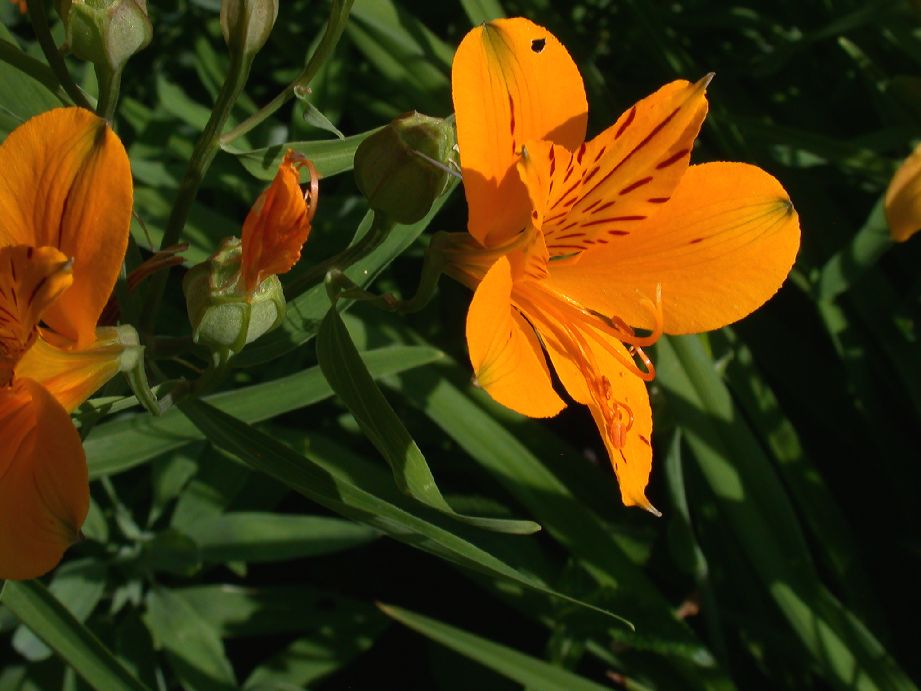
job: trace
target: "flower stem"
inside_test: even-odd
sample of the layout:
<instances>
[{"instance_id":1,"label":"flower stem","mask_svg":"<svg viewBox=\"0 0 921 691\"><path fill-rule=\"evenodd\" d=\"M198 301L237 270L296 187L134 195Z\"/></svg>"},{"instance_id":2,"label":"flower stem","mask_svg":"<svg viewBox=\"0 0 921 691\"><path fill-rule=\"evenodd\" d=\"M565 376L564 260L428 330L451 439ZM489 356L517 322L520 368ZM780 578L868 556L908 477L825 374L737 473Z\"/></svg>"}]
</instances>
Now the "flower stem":
<instances>
[{"instance_id":1,"label":"flower stem","mask_svg":"<svg viewBox=\"0 0 921 691\"><path fill-rule=\"evenodd\" d=\"M253 59L235 51L231 55L229 71L219 93L210 117L197 142L178 190L160 245L161 249L176 244L179 240L202 182L219 148L220 135L233 106L245 86ZM168 272L162 272L152 277L142 320L142 332L149 337L167 282Z\"/></svg>"},{"instance_id":2,"label":"flower stem","mask_svg":"<svg viewBox=\"0 0 921 691\"><path fill-rule=\"evenodd\" d=\"M92 107L84 94L73 80L51 34L43 0L27 0L30 21L37 39L48 63L61 86L73 102L77 105L92 111Z\"/></svg>"},{"instance_id":3,"label":"flower stem","mask_svg":"<svg viewBox=\"0 0 921 691\"><path fill-rule=\"evenodd\" d=\"M295 94L296 90L306 88L329 57L337 44L344 30L349 13L354 0L333 0L330 16L324 33L319 44L302 71L284 90L258 111L219 138L222 145L227 144L251 131L279 109Z\"/></svg>"},{"instance_id":4,"label":"flower stem","mask_svg":"<svg viewBox=\"0 0 921 691\"><path fill-rule=\"evenodd\" d=\"M121 70L115 71L108 69L102 70L96 69L99 92L99 96L96 109L97 115L112 123L113 121L120 91L121 75Z\"/></svg>"}]
</instances>

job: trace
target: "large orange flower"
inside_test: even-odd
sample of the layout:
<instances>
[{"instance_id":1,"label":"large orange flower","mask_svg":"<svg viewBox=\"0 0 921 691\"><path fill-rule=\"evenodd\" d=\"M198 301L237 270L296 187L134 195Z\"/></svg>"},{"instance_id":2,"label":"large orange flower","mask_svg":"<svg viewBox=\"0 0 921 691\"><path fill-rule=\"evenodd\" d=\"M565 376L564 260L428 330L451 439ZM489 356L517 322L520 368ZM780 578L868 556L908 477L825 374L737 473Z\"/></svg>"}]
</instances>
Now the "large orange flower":
<instances>
[{"instance_id":1,"label":"large orange flower","mask_svg":"<svg viewBox=\"0 0 921 691\"><path fill-rule=\"evenodd\" d=\"M452 78L462 173L469 210L469 235L448 242L449 273L476 289L466 322L470 357L479 382L498 402L534 418L556 415L565 405L554 389L544 350L568 394L590 408L610 455L625 503L656 511L644 494L651 466L651 413L644 381L655 375L643 350L664 332L679 334L717 328L744 317L772 296L789 272L799 244L799 221L786 192L776 180L757 167L734 162L688 166L691 149L707 111L705 92L709 77L694 83L676 80L636 104L597 137L586 142L587 104L580 74L565 48L550 32L524 18L491 21L471 31L461 43L454 60Z\"/></svg>"},{"instance_id":2,"label":"large orange flower","mask_svg":"<svg viewBox=\"0 0 921 691\"><path fill-rule=\"evenodd\" d=\"M128 159L120 140L102 119L81 108L51 110L32 119L12 132L0 147L0 579L24 579L44 574L58 563L65 549L76 541L88 509L89 494L86 462L79 435L68 417L70 412L119 370L125 347L132 344L130 328L96 328L97 320L110 295L125 255L132 208L132 185Z\"/></svg>"}]
</instances>

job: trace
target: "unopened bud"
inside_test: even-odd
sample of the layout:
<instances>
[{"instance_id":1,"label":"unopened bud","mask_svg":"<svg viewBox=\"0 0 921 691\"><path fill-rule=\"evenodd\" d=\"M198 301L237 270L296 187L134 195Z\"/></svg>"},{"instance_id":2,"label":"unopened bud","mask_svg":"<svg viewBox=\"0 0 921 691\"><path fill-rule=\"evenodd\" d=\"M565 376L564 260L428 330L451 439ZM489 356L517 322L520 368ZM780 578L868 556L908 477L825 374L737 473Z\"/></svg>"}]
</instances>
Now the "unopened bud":
<instances>
[{"instance_id":1,"label":"unopened bud","mask_svg":"<svg viewBox=\"0 0 921 691\"><path fill-rule=\"evenodd\" d=\"M445 190L449 179L452 154L456 138L453 122L411 112L400 116L383 128L367 137L358 147L354 160L355 177L359 189L369 201L370 207L400 223L407 224L422 220L434 202Z\"/></svg>"},{"instance_id":2,"label":"unopened bud","mask_svg":"<svg viewBox=\"0 0 921 691\"><path fill-rule=\"evenodd\" d=\"M285 315L285 299L281 284L276 275L267 276L253 291L247 291L241 274L242 248L239 238L230 238L223 241L218 251L207 260L189 270L183 280L183 285L194 341L205 345L215 352L238 353L244 346L280 325Z\"/></svg>"},{"instance_id":3,"label":"unopened bud","mask_svg":"<svg viewBox=\"0 0 921 691\"><path fill-rule=\"evenodd\" d=\"M95 65L98 70L120 73L130 57L148 45L152 38L153 29L147 15L147 0L56 0L56 7L64 22L67 44L74 55Z\"/></svg>"},{"instance_id":4,"label":"unopened bud","mask_svg":"<svg viewBox=\"0 0 921 691\"><path fill-rule=\"evenodd\" d=\"M241 51L244 56L252 57L264 46L272 30L278 14L278 0L222 0L220 16L221 27L225 41L231 50Z\"/></svg>"}]
</instances>

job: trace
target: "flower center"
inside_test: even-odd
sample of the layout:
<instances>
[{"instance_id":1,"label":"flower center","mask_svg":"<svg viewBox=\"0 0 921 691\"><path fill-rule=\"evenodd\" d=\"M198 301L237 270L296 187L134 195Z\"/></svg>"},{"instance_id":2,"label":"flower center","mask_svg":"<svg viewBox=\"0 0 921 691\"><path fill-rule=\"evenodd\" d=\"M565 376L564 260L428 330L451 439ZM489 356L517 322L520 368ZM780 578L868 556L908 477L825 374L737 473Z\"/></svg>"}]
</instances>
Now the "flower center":
<instances>
[{"instance_id":1,"label":"flower center","mask_svg":"<svg viewBox=\"0 0 921 691\"><path fill-rule=\"evenodd\" d=\"M588 397L601 414L605 435L613 448L622 449L634 422L633 412L627 403L618 399L606 371L603 359L608 355L632 374L650 382L655 376L655 369L642 347L652 345L662 334L661 290L657 291L656 302L643 297L643 305L649 308L655 319L655 327L649 335L641 336L619 317L602 315L586 308L567 296L546 289L533 282L513 290L512 302L526 317L541 336L546 347L561 354L574 365L584 382ZM560 368L562 363L554 361L561 378L568 374ZM642 369L636 362L637 357L642 364Z\"/></svg>"}]
</instances>

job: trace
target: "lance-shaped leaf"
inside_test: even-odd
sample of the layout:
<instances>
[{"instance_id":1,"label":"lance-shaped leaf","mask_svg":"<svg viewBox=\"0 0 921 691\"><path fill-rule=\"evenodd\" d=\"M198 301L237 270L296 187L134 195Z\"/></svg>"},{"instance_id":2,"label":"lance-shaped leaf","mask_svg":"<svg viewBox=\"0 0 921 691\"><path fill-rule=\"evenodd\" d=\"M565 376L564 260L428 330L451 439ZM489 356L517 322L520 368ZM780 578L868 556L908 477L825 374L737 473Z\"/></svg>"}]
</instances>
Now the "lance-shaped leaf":
<instances>
[{"instance_id":1,"label":"lance-shaped leaf","mask_svg":"<svg viewBox=\"0 0 921 691\"><path fill-rule=\"evenodd\" d=\"M539 530L540 526L530 521L518 521L467 516L456 513L442 496L424 456L412 437L379 389L362 361L337 311L333 307L324 319L317 336L317 354L320 366L327 380L352 413L364 433L391 466L395 482L400 490L421 502L458 520L490 530L501 532L529 534Z\"/></svg>"}]
</instances>

